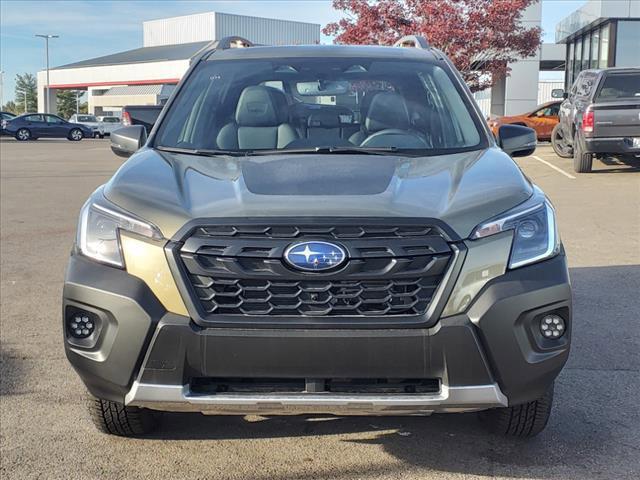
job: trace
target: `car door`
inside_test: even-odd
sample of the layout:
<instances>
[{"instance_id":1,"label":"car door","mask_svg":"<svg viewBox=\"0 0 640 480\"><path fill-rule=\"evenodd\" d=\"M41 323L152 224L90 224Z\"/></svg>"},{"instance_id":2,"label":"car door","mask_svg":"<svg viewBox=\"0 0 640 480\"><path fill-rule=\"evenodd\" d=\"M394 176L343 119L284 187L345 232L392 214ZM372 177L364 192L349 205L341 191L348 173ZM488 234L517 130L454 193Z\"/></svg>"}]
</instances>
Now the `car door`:
<instances>
[{"instance_id":1,"label":"car door","mask_svg":"<svg viewBox=\"0 0 640 480\"><path fill-rule=\"evenodd\" d=\"M560 106L559 104L551 104L539 109L531 114L529 118L531 125L536 131L538 138L550 138L553 129L558 122L558 117Z\"/></svg>"},{"instance_id":2,"label":"car door","mask_svg":"<svg viewBox=\"0 0 640 480\"><path fill-rule=\"evenodd\" d=\"M28 116L24 120L24 127L30 130L32 139L33 138L43 137L47 136L47 125L44 118L42 114L33 114Z\"/></svg>"},{"instance_id":3,"label":"car door","mask_svg":"<svg viewBox=\"0 0 640 480\"><path fill-rule=\"evenodd\" d=\"M48 136L53 137L66 137L68 134L68 124L61 118L54 115L46 115L47 126L48 130Z\"/></svg>"}]
</instances>

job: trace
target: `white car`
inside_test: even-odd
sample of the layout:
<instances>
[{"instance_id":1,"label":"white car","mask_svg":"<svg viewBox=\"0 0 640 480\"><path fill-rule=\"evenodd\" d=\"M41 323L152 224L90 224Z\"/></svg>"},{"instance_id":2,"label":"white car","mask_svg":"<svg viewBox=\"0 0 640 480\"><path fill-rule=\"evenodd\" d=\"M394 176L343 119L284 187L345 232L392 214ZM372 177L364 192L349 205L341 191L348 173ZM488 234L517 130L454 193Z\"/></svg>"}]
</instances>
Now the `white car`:
<instances>
[{"instance_id":1,"label":"white car","mask_svg":"<svg viewBox=\"0 0 640 480\"><path fill-rule=\"evenodd\" d=\"M105 134L104 131L104 126L102 122L100 122L96 116L87 114L75 114L70 117L69 122L74 123L82 124L90 128L91 128L94 138L98 137L103 138Z\"/></svg>"},{"instance_id":2,"label":"white car","mask_svg":"<svg viewBox=\"0 0 640 480\"><path fill-rule=\"evenodd\" d=\"M97 119L102 123L103 129L103 135L109 135L115 130L123 126L119 117L111 116L98 116Z\"/></svg>"}]
</instances>

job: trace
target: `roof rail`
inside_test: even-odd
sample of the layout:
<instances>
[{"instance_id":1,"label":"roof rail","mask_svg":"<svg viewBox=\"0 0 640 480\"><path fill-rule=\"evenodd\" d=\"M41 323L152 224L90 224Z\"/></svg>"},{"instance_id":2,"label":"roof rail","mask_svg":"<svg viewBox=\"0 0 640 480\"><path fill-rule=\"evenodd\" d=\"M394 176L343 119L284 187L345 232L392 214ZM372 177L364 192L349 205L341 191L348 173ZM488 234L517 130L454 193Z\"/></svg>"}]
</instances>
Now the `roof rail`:
<instances>
[{"instance_id":1,"label":"roof rail","mask_svg":"<svg viewBox=\"0 0 640 480\"><path fill-rule=\"evenodd\" d=\"M228 36L214 42L211 47L216 49L223 50L234 48L245 48L252 47L255 45L247 39L237 36Z\"/></svg>"},{"instance_id":2,"label":"roof rail","mask_svg":"<svg viewBox=\"0 0 640 480\"><path fill-rule=\"evenodd\" d=\"M430 44L424 36L416 35L408 35L404 36L394 43L394 47L416 48L423 49L430 49Z\"/></svg>"},{"instance_id":3,"label":"roof rail","mask_svg":"<svg viewBox=\"0 0 640 480\"><path fill-rule=\"evenodd\" d=\"M234 48L246 48L255 46L256 45L244 38L237 36L228 36L218 40L211 41L194 55L190 58L190 64L196 63L201 59L209 55L217 50L224 50Z\"/></svg>"}]
</instances>

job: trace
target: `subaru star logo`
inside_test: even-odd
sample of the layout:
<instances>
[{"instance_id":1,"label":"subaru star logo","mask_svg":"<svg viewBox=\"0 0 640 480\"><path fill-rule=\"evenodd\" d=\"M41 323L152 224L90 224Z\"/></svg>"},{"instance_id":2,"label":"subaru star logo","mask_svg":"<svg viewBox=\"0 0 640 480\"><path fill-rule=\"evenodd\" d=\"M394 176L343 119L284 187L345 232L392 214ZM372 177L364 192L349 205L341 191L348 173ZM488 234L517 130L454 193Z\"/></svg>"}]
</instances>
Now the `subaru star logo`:
<instances>
[{"instance_id":1,"label":"subaru star logo","mask_svg":"<svg viewBox=\"0 0 640 480\"><path fill-rule=\"evenodd\" d=\"M330 269L340 266L346 259L346 254L343 248L335 244L317 241L311 241L291 245L284 251L284 259L290 265L298 269L308 271L321 271Z\"/></svg>"}]
</instances>

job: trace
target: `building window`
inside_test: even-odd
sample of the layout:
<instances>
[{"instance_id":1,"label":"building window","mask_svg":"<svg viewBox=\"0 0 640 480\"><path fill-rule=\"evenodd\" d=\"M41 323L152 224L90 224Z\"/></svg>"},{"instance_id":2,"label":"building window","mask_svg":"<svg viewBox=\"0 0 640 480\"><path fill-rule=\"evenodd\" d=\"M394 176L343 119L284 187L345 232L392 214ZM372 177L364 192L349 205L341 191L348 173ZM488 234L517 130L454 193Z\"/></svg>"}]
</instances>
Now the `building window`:
<instances>
[{"instance_id":1,"label":"building window","mask_svg":"<svg viewBox=\"0 0 640 480\"><path fill-rule=\"evenodd\" d=\"M599 65L600 68L608 68L609 48L610 24L606 24L601 28L600 33L600 42Z\"/></svg>"},{"instance_id":2,"label":"building window","mask_svg":"<svg viewBox=\"0 0 640 480\"><path fill-rule=\"evenodd\" d=\"M568 48L567 71L567 78L565 90L568 91L573 83L574 78L574 66L575 62L574 43L569 43Z\"/></svg>"},{"instance_id":3,"label":"building window","mask_svg":"<svg viewBox=\"0 0 640 480\"><path fill-rule=\"evenodd\" d=\"M621 21L618 21L617 29L616 44L615 66L620 67L634 67L640 65L640 50L638 47L640 44L640 21Z\"/></svg>"},{"instance_id":4,"label":"building window","mask_svg":"<svg viewBox=\"0 0 640 480\"><path fill-rule=\"evenodd\" d=\"M588 33L583 36L582 41L582 65L581 70L589 69L589 61L590 43L591 35Z\"/></svg>"},{"instance_id":5,"label":"building window","mask_svg":"<svg viewBox=\"0 0 640 480\"><path fill-rule=\"evenodd\" d=\"M599 44L600 34L599 30L594 30L591 35L591 39L590 62L589 68L598 68L599 64L598 62Z\"/></svg>"},{"instance_id":6,"label":"building window","mask_svg":"<svg viewBox=\"0 0 640 480\"><path fill-rule=\"evenodd\" d=\"M578 79L577 78L578 75L581 70L582 52L582 43L580 39L577 39L575 43L575 50L574 75L574 79Z\"/></svg>"}]
</instances>

